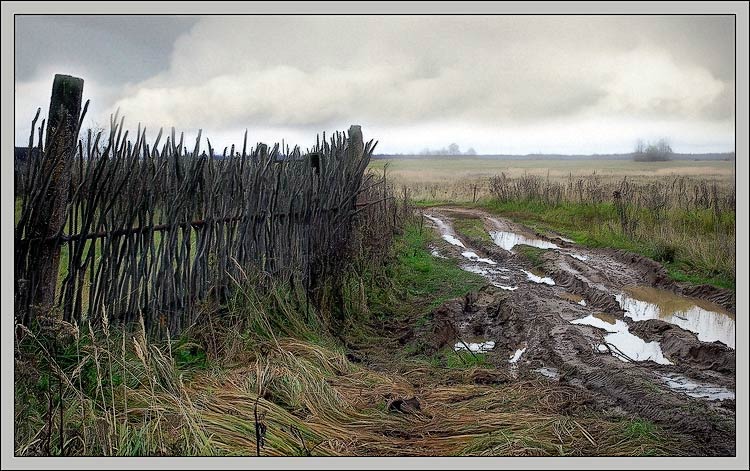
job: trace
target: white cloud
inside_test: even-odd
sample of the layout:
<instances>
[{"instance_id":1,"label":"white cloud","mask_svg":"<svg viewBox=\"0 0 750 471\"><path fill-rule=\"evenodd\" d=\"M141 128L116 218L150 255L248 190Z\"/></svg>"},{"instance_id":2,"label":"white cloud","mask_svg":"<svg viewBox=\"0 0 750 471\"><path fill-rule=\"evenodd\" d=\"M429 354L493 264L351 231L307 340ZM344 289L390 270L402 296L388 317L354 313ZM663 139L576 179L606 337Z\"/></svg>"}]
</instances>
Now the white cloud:
<instances>
[{"instance_id":1,"label":"white cloud","mask_svg":"<svg viewBox=\"0 0 750 471\"><path fill-rule=\"evenodd\" d=\"M88 70L77 67L46 67L37 74L32 80L15 83L15 145L26 145L28 141L32 120L38 108L42 108L36 127L41 126L41 121L47 119L49 111L49 103L54 75L60 73L84 78L84 85L83 100L90 100L88 111L83 124L84 128L95 127L109 127L108 115L109 107L118 99L119 89L110 85L106 85L92 78Z\"/></svg>"},{"instance_id":2,"label":"white cloud","mask_svg":"<svg viewBox=\"0 0 750 471\"><path fill-rule=\"evenodd\" d=\"M707 65L686 59L674 50L674 45L650 30L633 42L639 19L558 17L204 17L176 41L168 68L139 83L97 93L109 113L119 106L131 125L140 120L150 128L173 126L193 132L200 127L218 143L230 135L241 137L243 128L267 132L266 142L273 136L311 136L300 143L310 143L318 130L343 128L355 122L380 139L382 151L415 151L427 146L438 147L454 141L482 152L499 152L505 147L519 152L550 151L610 151L636 139L636 133L669 135L679 151L681 145L702 146L715 142L718 150L727 150L733 142L733 84L718 79Z\"/></svg>"}]
</instances>

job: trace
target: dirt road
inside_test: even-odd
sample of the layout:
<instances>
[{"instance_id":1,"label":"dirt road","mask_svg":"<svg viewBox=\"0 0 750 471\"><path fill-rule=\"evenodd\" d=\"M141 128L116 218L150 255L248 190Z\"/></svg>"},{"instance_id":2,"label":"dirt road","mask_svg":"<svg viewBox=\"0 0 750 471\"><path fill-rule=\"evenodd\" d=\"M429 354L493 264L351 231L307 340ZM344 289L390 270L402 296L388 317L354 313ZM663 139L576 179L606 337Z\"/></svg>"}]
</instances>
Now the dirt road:
<instances>
[{"instance_id":1,"label":"dirt road","mask_svg":"<svg viewBox=\"0 0 750 471\"><path fill-rule=\"evenodd\" d=\"M553 234L539 234L516 223L478 211L445 207L424 210L424 216L442 238L432 249L433 256L454 259L463 269L483 275L489 284L477 293L445 303L432 313L431 322L415 335L435 351L455 344L457 348L486 349L488 359L499 369L506 369L513 378L545 377L552 382L579 387L591 392L593 408L611 415L636 415L698 442L697 454L734 455L735 411L734 293L709 286L692 287L671 281L660 263L618 250L585 248ZM457 232L455 222L468 219L480 222L487 236ZM535 260L524 254L524 245L538 248Z\"/></svg>"}]
</instances>

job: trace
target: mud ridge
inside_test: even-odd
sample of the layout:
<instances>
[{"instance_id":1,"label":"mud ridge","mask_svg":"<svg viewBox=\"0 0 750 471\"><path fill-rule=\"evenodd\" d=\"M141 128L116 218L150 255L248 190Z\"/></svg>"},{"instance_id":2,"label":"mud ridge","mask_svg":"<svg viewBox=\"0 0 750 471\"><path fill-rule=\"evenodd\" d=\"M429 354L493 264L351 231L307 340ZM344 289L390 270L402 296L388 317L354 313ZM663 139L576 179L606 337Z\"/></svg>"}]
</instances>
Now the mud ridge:
<instances>
[{"instance_id":1,"label":"mud ridge","mask_svg":"<svg viewBox=\"0 0 750 471\"><path fill-rule=\"evenodd\" d=\"M675 283L677 285L674 290L676 294L696 298L703 299L712 302L721 306L733 313L736 313L736 295L734 291L720 288L710 285L686 285Z\"/></svg>"},{"instance_id":2,"label":"mud ridge","mask_svg":"<svg viewBox=\"0 0 750 471\"><path fill-rule=\"evenodd\" d=\"M551 274L557 285L563 288L568 292L582 296L586 299L586 302L589 306L594 307L609 313L618 313L622 315L624 313L616 299L613 295L604 291L591 286L589 283L581 279L575 275L565 270L556 270Z\"/></svg>"},{"instance_id":3,"label":"mud ridge","mask_svg":"<svg viewBox=\"0 0 750 471\"><path fill-rule=\"evenodd\" d=\"M509 369L507 354L523 345L527 348L517 367L528 371L532 365L558 368L560 372L560 384L578 387L588 392L589 406L600 411L621 410L649 420L676 433L685 435L686 440L694 441L697 454L734 455L731 411L717 415L715 411L723 409L672 391L656 379L655 371L669 372L676 368L650 362L626 363L608 354L597 353L593 347L602 335L594 327L572 325L554 313L544 313L544 300L522 295L501 293L500 299L492 300L494 289L485 288L464 298L449 300L432 312L433 327L421 333L435 351L450 345L462 335L482 335L497 342L494 350L486 357L501 371ZM685 365L678 370L689 373L692 368L718 368L722 374L733 372L733 351L718 344L702 344L694 336L686 342L685 335L691 334L662 321L643 321L636 332L648 338L661 340L668 355L684 359ZM506 380L507 376L489 374L489 378ZM710 358L724 358L711 364ZM446 326L453 323L458 330Z\"/></svg>"},{"instance_id":4,"label":"mud ridge","mask_svg":"<svg viewBox=\"0 0 750 471\"><path fill-rule=\"evenodd\" d=\"M656 319L634 322L630 328L631 332L648 341L658 341L665 355L673 361L682 365L686 364L699 369L713 371L734 376L736 371L736 358L735 351L719 342L708 343L699 341L695 334L672 324Z\"/></svg>"}]
</instances>

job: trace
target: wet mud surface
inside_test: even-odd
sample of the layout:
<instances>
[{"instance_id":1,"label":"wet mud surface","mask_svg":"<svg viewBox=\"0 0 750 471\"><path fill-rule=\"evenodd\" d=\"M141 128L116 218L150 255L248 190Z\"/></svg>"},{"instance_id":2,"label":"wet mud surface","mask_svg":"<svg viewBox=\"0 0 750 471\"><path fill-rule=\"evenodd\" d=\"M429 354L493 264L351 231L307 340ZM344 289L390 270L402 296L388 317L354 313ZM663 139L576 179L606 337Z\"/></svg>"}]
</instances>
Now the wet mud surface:
<instances>
[{"instance_id":1,"label":"wet mud surface","mask_svg":"<svg viewBox=\"0 0 750 471\"><path fill-rule=\"evenodd\" d=\"M447 347L477 347L497 369L512 378L536 378L586 390L592 399L586 406L613 416L635 416L647 419L696 443L695 455L734 455L735 425L734 391L735 387L735 293L709 286L689 286L671 281L662 266L653 260L618 250L584 248L561 238L548 238L518 224L474 210L450 208L432 208L425 211L426 222L442 237L432 255L452 259L464 269L485 276L488 284L479 291L445 303L430 313L428 325L415 329L414 336L425 350L438 351ZM456 232L451 220L470 217L480 219L489 236L483 240ZM541 262L533 263L516 248L525 244L542 249Z\"/></svg>"}]
</instances>

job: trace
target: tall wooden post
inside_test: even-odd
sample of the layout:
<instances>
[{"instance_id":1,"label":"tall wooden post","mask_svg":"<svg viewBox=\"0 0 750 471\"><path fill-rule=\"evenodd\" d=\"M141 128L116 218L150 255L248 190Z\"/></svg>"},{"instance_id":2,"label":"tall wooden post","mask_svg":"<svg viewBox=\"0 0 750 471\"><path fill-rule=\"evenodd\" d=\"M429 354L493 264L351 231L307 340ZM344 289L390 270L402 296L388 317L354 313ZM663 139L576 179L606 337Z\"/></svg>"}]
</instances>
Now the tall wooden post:
<instances>
[{"instance_id":1,"label":"tall wooden post","mask_svg":"<svg viewBox=\"0 0 750 471\"><path fill-rule=\"evenodd\" d=\"M49 176L49 185L32 223L30 237L39 242L32 245L29 255L29 271L32 276L30 303L40 312L48 311L54 304L59 267L60 247L58 241L50 240L62 230L66 221L66 210L71 174L71 162L74 157L77 139L77 130L82 104L83 79L70 76L57 74L54 78L51 97L44 150L38 158L42 158L41 167L42 175Z\"/></svg>"},{"instance_id":2,"label":"tall wooden post","mask_svg":"<svg viewBox=\"0 0 750 471\"><path fill-rule=\"evenodd\" d=\"M363 137L360 125L351 125L348 132L349 142L349 146L352 156L360 156L364 149Z\"/></svg>"}]
</instances>

